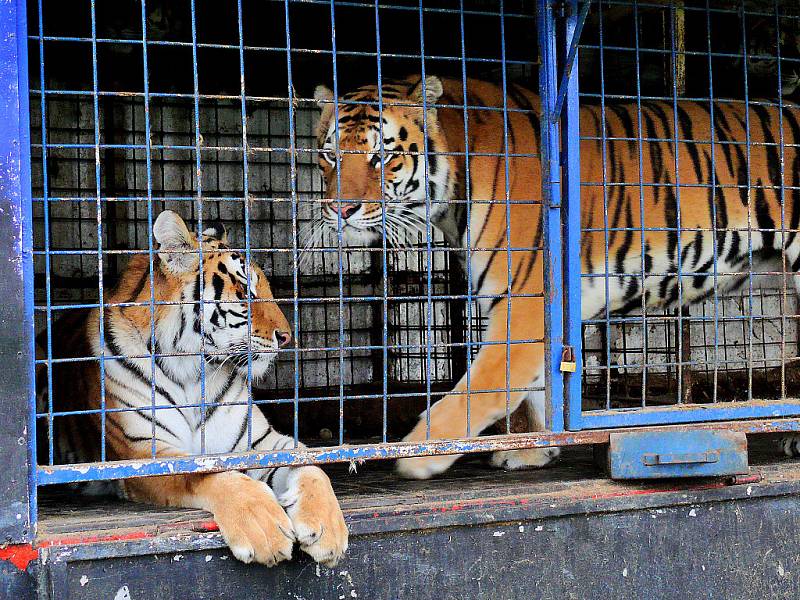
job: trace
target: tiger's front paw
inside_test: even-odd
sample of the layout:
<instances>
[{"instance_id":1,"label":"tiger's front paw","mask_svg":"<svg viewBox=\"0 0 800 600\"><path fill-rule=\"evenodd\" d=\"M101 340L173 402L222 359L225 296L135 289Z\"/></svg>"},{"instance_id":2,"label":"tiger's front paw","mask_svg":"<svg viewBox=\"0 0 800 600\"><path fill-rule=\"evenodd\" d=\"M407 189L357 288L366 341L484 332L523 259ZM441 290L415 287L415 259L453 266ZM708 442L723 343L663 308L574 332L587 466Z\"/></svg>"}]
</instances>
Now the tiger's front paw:
<instances>
[{"instance_id":1,"label":"tiger's front paw","mask_svg":"<svg viewBox=\"0 0 800 600\"><path fill-rule=\"evenodd\" d=\"M790 457L800 457L800 435L787 435L780 438L779 442L785 454Z\"/></svg>"},{"instance_id":2,"label":"tiger's front paw","mask_svg":"<svg viewBox=\"0 0 800 600\"><path fill-rule=\"evenodd\" d=\"M502 451L497 451L492 454L491 461L492 466L506 470L516 470L532 468L541 468L547 466L557 458L560 454L560 449L556 447L550 448L535 448L518 450Z\"/></svg>"},{"instance_id":3,"label":"tiger's front paw","mask_svg":"<svg viewBox=\"0 0 800 600\"><path fill-rule=\"evenodd\" d=\"M278 502L272 490L264 483L243 475L230 489L226 488L225 493L213 509L214 517L226 542L235 557L245 563L256 562L269 566L291 558L295 535L292 521Z\"/></svg>"},{"instance_id":4,"label":"tiger's front paw","mask_svg":"<svg viewBox=\"0 0 800 600\"><path fill-rule=\"evenodd\" d=\"M454 454L398 459L395 464L395 469L398 475L405 478L423 480L442 473L451 467L461 455ZM441 419L439 413L432 410L430 418L430 431L428 431L428 419L424 411L415 427L404 437L403 442L421 442L431 439L452 439L463 437L466 433L448 426L461 419ZM434 409L443 405L448 397L435 405Z\"/></svg>"},{"instance_id":5,"label":"tiger's front paw","mask_svg":"<svg viewBox=\"0 0 800 600\"><path fill-rule=\"evenodd\" d=\"M342 512L327 475L318 467L301 467L293 470L287 483L287 489L281 496L279 500L292 522L297 540L302 550L309 554L314 560L330 567L334 566L348 549L348 530Z\"/></svg>"},{"instance_id":6,"label":"tiger's front paw","mask_svg":"<svg viewBox=\"0 0 800 600\"><path fill-rule=\"evenodd\" d=\"M428 479L445 471L461 456L459 455L444 455L440 456L405 458L396 460L396 472L404 478L421 480Z\"/></svg>"}]
</instances>

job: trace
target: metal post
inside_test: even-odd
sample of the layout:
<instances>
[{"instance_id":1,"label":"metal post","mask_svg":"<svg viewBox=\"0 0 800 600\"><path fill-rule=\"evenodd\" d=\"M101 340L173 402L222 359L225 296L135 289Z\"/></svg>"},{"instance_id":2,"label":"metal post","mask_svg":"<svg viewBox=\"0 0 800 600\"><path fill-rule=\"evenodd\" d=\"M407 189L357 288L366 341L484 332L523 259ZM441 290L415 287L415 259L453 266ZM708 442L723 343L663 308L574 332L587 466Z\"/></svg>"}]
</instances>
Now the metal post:
<instances>
[{"instance_id":1,"label":"metal post","mask_svg":"<svg viewBox=\"0 0 800 600\"><path fill-rule=\"evenodd\" d=\"M576 368L575 372L565 374L565 404L567 408L567 428L580 429L580 417L582 410L582 347L580 229L581 225L580 200L580 168L579 109L577 51L580 33L577 0L569 0L570 11L565 24L565 56L575 55L573 64L566 63L564 68L568 69L566 83L566 105L562 133L562 148L566 155L564 163L564 207L562 219L565 224L563 241L565 301L565 344L572 347Z\"/></svg>"},{"instance_id":2,"label":"metal post","mask_svg":"<svg viewBox=\"0 0 800 600\"><path fill-rule=\"evenodd\" d=\"M676 321L676 376L681 379L677 386L681 391L677 403L692 403L692 371L689 365L691 361L691 326L690 315L688 307L681 306L675 311ZM668 72L669 85L674 87L677 96L682 97L686 94L685 18L685 8L683 0L676 0L672 19L673 23L669 32L674 38L674 50L671 57L671 68ZM665 45L668 43L665 37Z\"/></svg>"},{"instance_id":3,"label":"metal post","mask_svg":"<svg viewBox=\"0 0 800 600\"><path fill-rule=\"evenodd\" d=\"M564 383L560 367L563 345L563 326L561 214L560 148L559 125L554 113L557 103L558 91L556 33L552 2L548 0L540 0L538 7L538 28L540 59L539 81L541 104L541 165L544 241L543 255L544 263L545 322L545 372L546 428L551 431L564 431Z\"/></svg>"},{"instance_id":4,"label":"metal post","mask_svg":"<svg viewBox=\"0 0 800 600\"><path fill-rule=\"evenodd\" d=\"M32 232L27 61L27 33L25 2L6 2L0 13L0 111L4 117L0 121L0 254L0 279L3 283L0 305L0 360L4 366L0 373L0 470L0 546L33 540L36 517L35 419Z\"/></svg>"}]
</instances>

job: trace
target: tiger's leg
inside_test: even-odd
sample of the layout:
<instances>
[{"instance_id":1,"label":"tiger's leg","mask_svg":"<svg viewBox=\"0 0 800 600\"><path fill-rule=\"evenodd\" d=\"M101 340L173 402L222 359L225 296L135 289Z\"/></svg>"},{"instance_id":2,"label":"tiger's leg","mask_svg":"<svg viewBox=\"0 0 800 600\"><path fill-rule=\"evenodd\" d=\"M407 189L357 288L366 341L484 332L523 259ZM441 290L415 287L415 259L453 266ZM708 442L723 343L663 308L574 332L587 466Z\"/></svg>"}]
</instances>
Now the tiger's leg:
<instances>
[{"instance_id":1,"label":"tiger's leg","mask_svg":"<svg viewBox=\"0 0 800 600\"><path fill-rule=\"evenodd\" d=\"M339 504L327 475L318 466L301 466L251 470L247 474L264 482L270 486L291 521L295 537L304 551L317 561L329 566L334 566L348 548L348 530ZM273 430L259 410L252 410L251 442L248 446L245 435L235 450L269 452L279 449L290 449L295 447L294 439ZM245 406L229 407L233 410L246 410ZM302 450L305 446L298 442L297 449Z\"/></svg>"},{"instance_id":2,"label":"tiger's leg","mask_svg":"<svg viewBox=\"0 0 800 600\"><path fill-rule=\"evenodd\" d=\"M497 451L492 454L491 462L493 466L507 470L516 470L530 468L540 468L548 465L560 455L560 448L556 447L548 448L535 448L519 450ZM533 424L533 431L545 430L545 395L543 390L531 390L525 398L525 402L529 417L529 422ZM537 387L542 385L544 378L544 372L541 368L539 374L532 384Z\"/></svg>"},{"instance_id":3,"label":"tiger's leg","mask_svg":"<svg viewBox=\"0 0 800 600\"><path fill-rule=\"evenodd\" d=\"M239 472L225 472L206 474L186 474L125 480L122 484L125 495L132 500L163 505L205 509L212 513L227 544L236 558L246 563L254 561L269 566L291 558L295 535L293 524L273 492L267 484ZM174 452L159 452L159 458L170 458L182 455Z\"/></svg>"},{"instance_id":4,"label":"tiger's leg","mask_svg":"<svg viewBox=\"0 0 800 600\"><path fill-rule=\"evenodd\" d=\"M524 391L505 393L506 389L525 388L543 368L543 343L514 343L515 340L537 340L543 337L543 302L541 298L516 297L511 300L511 344L497 343L484 345L473 362L470 371L470 393L467 395L467 380L464 376L452 392L431 407L429 412L430 428L430 439L451 439L467 437L467 409L469 405L469 435L474 436L505 415L507 410L514 411L526 396ZM397 470L400 475L411 478L424 479L443 472L457 460L460 455L437 456L401 459L397 461ZM495 305L489 317L486 340L501 342L506 341L508 302L502 301ZM404 441L423 441L428 439L428 416L424 412L416 426Z\"/></svg>"}]
</instances>

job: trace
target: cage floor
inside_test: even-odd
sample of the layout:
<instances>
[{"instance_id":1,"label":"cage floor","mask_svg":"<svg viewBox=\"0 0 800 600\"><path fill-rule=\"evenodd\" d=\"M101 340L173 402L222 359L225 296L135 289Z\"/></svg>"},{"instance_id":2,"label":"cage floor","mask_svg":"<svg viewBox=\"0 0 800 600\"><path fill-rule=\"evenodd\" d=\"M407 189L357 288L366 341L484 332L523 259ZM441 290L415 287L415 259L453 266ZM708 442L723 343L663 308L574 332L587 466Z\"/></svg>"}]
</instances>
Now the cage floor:
<instances>
[{"instance_id":1,"label":"cage floor","mask_svg":"<svg viewBox=\"0 0 800 600\"><path fill-rule=\"evenodd\" d=\"M561 459L555 466L543 470L504 472L490 468L483 457L465 458L443 476L429 481L408 481L394 477L389 462L360 464L356 473L349 473L345 464L327 468L353 535L495 521L506 521L631 508L698 501L704 492L729 490L728 495L742 493L731 490L748 486L728 486L719 479L669 480L650 482L617 482L607 479L593 462L591 447L565 448ZM109 542L207 533L217 530L209 514L199 510L162 508L103 498L86 498L70 492L45 489L40 497L39 543L44 546L61 546L97 542ZM782 457L773 436L750 437L750 465L763 476L760 487L800 480L800 463ZM635 503L628 506L626 499Z\"/></svg>"}]
</instances>

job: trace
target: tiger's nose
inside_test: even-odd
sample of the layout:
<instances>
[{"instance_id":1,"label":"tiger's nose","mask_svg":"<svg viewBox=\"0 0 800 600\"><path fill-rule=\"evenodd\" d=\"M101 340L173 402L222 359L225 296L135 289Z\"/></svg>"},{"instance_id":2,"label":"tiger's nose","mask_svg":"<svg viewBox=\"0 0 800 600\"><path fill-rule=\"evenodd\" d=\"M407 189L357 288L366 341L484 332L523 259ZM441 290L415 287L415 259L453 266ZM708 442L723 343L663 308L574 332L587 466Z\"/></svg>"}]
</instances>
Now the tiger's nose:
<instances>
[{"instance_id":1,"label":"tiger's nose","mask_svg":"<svg viewBox=\"0 0 800 600\"><path fill-rule=\"evenodd\" d=\"M284 347L288 345L291 341L292 337L290 333L285 331L275 330L274 335L276 341L279 347Z\"/></svg>"},{"instance_id":2,"label":"tiger's nose","mask_svg":"<svg viewBox=\"0 0 800 600\"><path fill-rule=\"evenodd\" d=\"M361 204L349 203L345 203L331 202L331 207L334 212L339 212L342 218L342 219L346 220L356 212L359 208Z\"/></svg>"}]
</instances>

